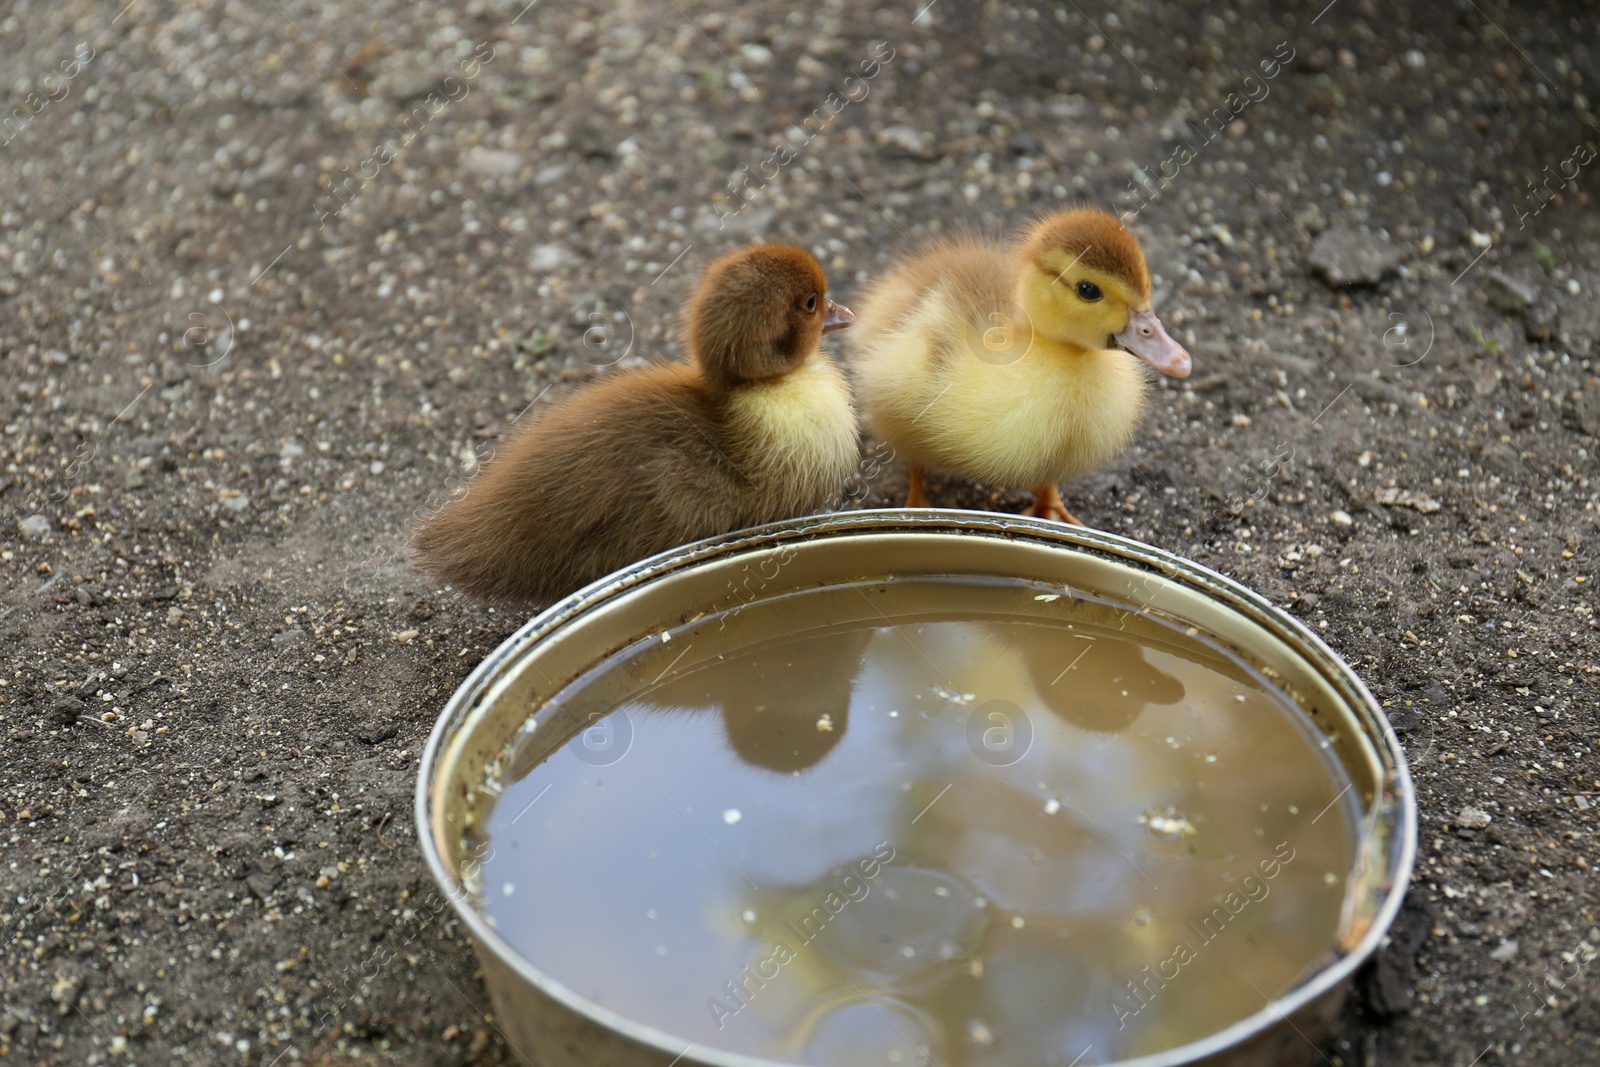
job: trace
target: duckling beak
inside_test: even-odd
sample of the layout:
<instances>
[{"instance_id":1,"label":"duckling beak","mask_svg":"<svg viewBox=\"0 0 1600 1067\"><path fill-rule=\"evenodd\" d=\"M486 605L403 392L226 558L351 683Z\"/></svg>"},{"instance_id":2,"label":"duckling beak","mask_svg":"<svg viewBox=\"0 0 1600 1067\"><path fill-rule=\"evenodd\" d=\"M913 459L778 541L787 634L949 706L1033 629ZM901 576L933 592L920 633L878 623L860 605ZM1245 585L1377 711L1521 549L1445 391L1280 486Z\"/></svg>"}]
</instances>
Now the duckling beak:
<instances>
[{"instance_id":1,"label":"duckling beak","mask_svg":"<svg viewBox=\"0 0 1600 1067\"><path fill-rule=\"evenodd\" d=\"M1134 311L1126 328L1113 336L1118 345L1142 359L1163 374L1177 378L1186 378L1191 372L1191 358L1188 352L1169 335L1152 310Z\"/></svg>"},{"instance_id":2,"label":"duckling beak","mask_svg":"<svg viewBox=\"0 0 1600 1067\"><path fill-rule=\"evenodd\" d=\"M854 321L856 315L847 307L836 303L829 298L826 302L826 315L822 325L822 334L847 327Z\"/></svg>"}]
</instances>

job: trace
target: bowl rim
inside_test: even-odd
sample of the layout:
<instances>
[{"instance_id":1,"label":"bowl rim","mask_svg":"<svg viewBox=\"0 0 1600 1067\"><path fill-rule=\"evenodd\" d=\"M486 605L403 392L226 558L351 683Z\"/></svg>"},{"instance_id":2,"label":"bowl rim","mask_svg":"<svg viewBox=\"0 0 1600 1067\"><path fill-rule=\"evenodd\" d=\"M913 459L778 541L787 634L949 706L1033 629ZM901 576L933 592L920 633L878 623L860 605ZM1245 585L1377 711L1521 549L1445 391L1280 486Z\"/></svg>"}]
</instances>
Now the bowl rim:
<instances>
[{"instance_id":1,"label":"bowl rim","mask_svg":"<svg viewBox=\"0 0 1600 1067\"><path fill-rule=\"evenodd\" d=\"M645 584L710 559L721 559L787 544L868 534L962 533L1033 542L1155 568L1163 577L1180 582L1278 632L1278 637L1332 680L1336 676L1363 704L1377 735L1368 739L1387 756L1394 774L1378 783L1378 790L1392 792L1397 802L1387 869L1395 876L1364 937L1335 962L1255 1012L1204 1038L1154 1054L1111 1062L1105 1067L1180 1067L1232 1049L1294 1015L1351 978L1384 940L1407 894L1414 871L1418 833L1416 797L1406 756L1382 707L1353 668L1306 625L1247 586L1196 561L1119 534L1026 516L939 508L885 508L810 516L738 530L665 551L609 574L533 615L474 668L443 706L422 752L413 799L419 842L432 878L476 941L517 977L567 1010L629 1040L656 1049L675 1064L695 1050L691 1062L719 1067L794 1067L793 1063L701 1045L592 1001L539 970L484 920L437 848L431 816L434 774L447 744L472 711L476 701L516 657L588 611Z\"/></svg>"}]
</instances>

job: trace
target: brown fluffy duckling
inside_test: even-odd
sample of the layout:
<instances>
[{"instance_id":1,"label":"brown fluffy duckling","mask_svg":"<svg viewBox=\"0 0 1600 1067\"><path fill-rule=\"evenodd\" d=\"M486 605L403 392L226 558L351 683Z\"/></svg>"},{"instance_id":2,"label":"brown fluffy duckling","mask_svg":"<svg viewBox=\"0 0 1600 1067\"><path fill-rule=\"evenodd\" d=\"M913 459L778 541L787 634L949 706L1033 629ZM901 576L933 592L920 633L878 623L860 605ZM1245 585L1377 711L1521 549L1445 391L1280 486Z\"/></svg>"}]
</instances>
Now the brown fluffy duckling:
<instances>
[{"instance_id":1,"label":"brown fluffy duckling","mask_svg":"<svg viewBox=\"0 0 1600 1067\"><path fill-rule=\"evenodd\" d=\"M821 509L842 488L858 457L857 425L848 387L834 363L817 349L823 334L850 324L854 314L827 298L826 276L813 256L798 247L768 244L733 252L710 265L685 310L682 341L693 360L624 371L585 387L516 433L459 496L421 523L413 542L418 568L479 597L531 605L551 602L627 564L684 543Z\"/></svg>"},{"instance_id":2,"label":"brown fluffy duckling","mask_svg":"<svg viewBox=\"0 0 1600 1067\"><path fill-rule=\"evenodd\" d=\"M870 289L861 307L863 325L852 334L863 414L870 429L910 463L911 485L907 506L928 506L921 487L925 465L949 468L994 486L1033 488L1037 499L1029 514L1075 522L1060 497L1058 483L1089 473L1115 455L1131 438L1142 411L1147 384L1138 359L1173 377L1188 376L1191 356L1168 335L1151 309L1151 279L1140 244L1118 220L1099 210L1083 208L1050 215L1030 226L1015 249L975 240L948 242L905 261Z\"/></svg>"}]
</instances>

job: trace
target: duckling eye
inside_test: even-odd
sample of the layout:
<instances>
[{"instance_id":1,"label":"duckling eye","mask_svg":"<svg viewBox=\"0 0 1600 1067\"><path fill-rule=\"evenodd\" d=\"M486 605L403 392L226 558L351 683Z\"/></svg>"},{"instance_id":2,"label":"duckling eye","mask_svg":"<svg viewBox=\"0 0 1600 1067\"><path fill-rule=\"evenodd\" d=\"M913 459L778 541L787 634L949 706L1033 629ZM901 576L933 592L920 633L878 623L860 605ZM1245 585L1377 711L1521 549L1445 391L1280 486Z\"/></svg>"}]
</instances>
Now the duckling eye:
<instances>
[{"instance_id":1,"label":"duckling eye","mask_svg":"<svg viewBox=\"0 0 1600 1067\"><path fill-rule=\"evenodd\" d=\"M1076 287L1077 294L1083 301L1092 302L1100 300L1103 294L1100 288L1092 282L1084 280L1078 283Z\"/></svg>"},{"instance_id":2,"label":"duckling eye","mask_svg":"<svg viewBox=\"0 0 1600 1067\"><path fill-rule=\"evenodd\" d=\"M816 294L812 294L806 302L805 309L809 312L815 311L817 307L817 298Z\"/></svg>"}]
</instances>

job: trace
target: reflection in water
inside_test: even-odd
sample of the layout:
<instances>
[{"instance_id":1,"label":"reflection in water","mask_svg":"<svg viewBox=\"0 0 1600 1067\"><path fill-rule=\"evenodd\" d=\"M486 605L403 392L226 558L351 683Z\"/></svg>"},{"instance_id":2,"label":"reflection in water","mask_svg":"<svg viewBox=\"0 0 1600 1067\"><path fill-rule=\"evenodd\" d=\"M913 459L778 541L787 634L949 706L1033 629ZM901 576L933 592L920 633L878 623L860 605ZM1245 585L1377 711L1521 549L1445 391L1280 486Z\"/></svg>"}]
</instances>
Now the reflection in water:
<instances>
[{"instance_id":1,"label":"reflection in water","mask_svg":"<svg viewBox=\"0 0 1600 1067\"><path fill-rule=\"evenodd\" d=\"M853 685L872 634L869 629L824 632L802 643L754 651L742 658L740 670L750 681L723 695L707 690L705 700L720 705L727 742L746 763L780 772L800 771L820 761L843 737L848 724Z\"/></svg>"},{"instance_id":2,"label":"reflection in water","mask_svg":"<svg viewBox=\"0 0 1600 1067\"><path fill-rule=\"evenodd\" d=\"M810 592L745 606L736 629L699 624L621 654L542 709L513 766L526 769L489 812L481 905L507 939L563 986L690 1043L818 1066L1102 1064L1191 1042L1261 1008L1262 996L1290 989L1332 943L1351 849L1351 821L1336 801L1345 784L1295 707L1240 664L1183 632L1148 618L1066 598L1042 606L1033 586L932 579ZM561 747L563 714L600 705L628 717L632 741L625 757L600 767Z\"/></svg>"},{"instance_id":3,"label":"reflection in water","mask_svg":"<svg viewBox=\"0 0 1600 1067\"><path fill-rule=\"evenodd\" d=\"M1179 679L1152 666L1145 656L1145 649L1134 641L1104 633L1089 639L1080 638L1065 667L1059 644L1029 643L1023 653L1026 669L1039 698L1049 710L1075 726L1099 732L1114 732L1128 727L1148 705L1172 705L1184 700L1185 688Z\"/></svg>"}]
</instances>

